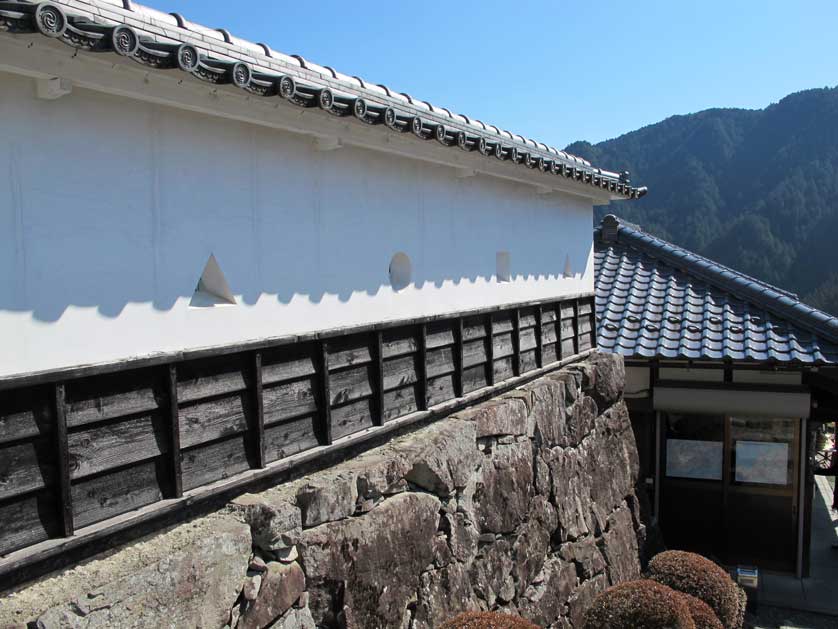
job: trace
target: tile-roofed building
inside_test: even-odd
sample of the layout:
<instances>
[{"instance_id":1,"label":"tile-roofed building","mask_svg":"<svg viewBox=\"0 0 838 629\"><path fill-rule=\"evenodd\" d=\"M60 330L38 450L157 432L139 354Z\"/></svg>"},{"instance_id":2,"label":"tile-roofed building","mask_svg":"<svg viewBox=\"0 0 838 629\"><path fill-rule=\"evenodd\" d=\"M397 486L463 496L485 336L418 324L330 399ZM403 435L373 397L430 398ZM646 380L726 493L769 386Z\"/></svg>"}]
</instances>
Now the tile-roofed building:
<instances>
[{"instance_id":1,"label":"tile-roofed building","mask_svg":"<svg viewBox=\"0 0 838 629\"><path fill-rule=\"evenodd\" d=\"M654 512L668 546L699 551L731 566L742 564L804 576L808 571L813 468L811 446L818 424L838 419L838 318L803 304L795 295L648 234L639 227L608 214L594 230L595 285L598 348L625 356L627 381L625 393L640 452L641 475L645 476Z\"/></svg>"},{"instance_id":2,"label":"tile-roofed building","mask_svg":"<svg viewBox=\"0 0 838 629\"><path fill-rule=\"evenodd\" d=\"M794 295L669 243L609 214L595 231L596 291L599 347L628 357L744 361L772 363L838 364L838 319L804 304Z\"/></svg>"}]
</instances>

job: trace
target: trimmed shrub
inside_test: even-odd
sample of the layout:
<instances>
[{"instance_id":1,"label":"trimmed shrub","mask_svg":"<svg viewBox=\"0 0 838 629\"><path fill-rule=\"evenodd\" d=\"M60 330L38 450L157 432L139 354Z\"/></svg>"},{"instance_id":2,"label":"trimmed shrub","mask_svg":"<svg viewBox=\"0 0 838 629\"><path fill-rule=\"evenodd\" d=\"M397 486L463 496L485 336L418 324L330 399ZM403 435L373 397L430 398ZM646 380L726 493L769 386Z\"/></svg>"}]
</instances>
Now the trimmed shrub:
<instances>
[{"instance_id":1,"label":"trimmed shrub","mask_svg":"<svg viewBox=\"0 0 838 629\"><path fill-rule=\"evenodd\" d=\"M748 601L746 592L742 587L736 584L738 603L738 610L737 614L736 627L744 627Z\"/></svg>"},{"instance_id":2,"label":"trimmed shrub","mask_svg":"<svg viewBox=\"0 0 838 629\"><path fill-rule=\"evenodd\" d=\"M442 624L441 629L539 629L537 626L524 619L517 616L495 612L464 612Z\"/></svg>"},{"instance_id":3,"label":"trimmed shrub","mask_svg":"<svg viewBox=\"0 0 838 629\"><path fill-rule=\"evenodd\" d=\"M649 578L683 593L691 595L701 600L711 607L725 629L741 629L739 594L737 585L723 569L713 562L697 554L681 551L666 551L654 557L649 565Z\"/></svg>"},{"instance_id":4,"label":"trimmed shrub","mask_svg":"<svg viewBox=\"0 0 838 629\"><path fill-rule=\"evenodd\" d=\"M639 580L619 584L611 587L597 595L585 615L584 629L696 629L684 596L670 588L650 580Z\"/></svg>"},{"instance_id":5,"label":"trimmed shrub","mask_svg":"<svg viewBox=\"0 0 838 629\"><path fill-rule=\"evenodd\" d=\"M713 610L709 605L697 598L688 594L680 593L689 609L690 614L695 625L696 629L725 629Z\"/></svg>"}]
</instances>

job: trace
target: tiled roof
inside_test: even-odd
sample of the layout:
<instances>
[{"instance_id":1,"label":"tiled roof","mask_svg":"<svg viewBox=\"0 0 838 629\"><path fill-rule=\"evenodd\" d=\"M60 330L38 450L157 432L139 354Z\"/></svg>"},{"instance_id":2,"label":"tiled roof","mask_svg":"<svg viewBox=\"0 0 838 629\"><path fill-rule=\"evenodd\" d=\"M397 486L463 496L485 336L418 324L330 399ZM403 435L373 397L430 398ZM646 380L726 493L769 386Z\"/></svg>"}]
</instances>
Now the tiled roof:
<instances>
[{"instance_id":1,"label":"tiled roof","mask_svg":"<svg viewBox=\"0 0 838 629\"><path fill-rule=\"evenodd\" d=\"M594 167L586 160L549 146L415 98L311 62L298 55L288 55L274 51L268 46L237 38L224 29L213 29L190 22L178 14L166 14L128 0L62 0L54 2L34 2L27 0L0 0L0 31L15 33L39 33L84 51L119 55L159 71L182 72L207 83L232 85L254 96L280 99L300 107L318 108L331 115L355 119L358 124L384 125L394 132L411 134L420 140L432 140L451 150L475 151L487 159L506 161L544 173L545 177L561 177L604 190L618 198L637 198L646 194L646 188L632 187L627 173L615 173Z\"/></svg>"},{"instance_id":2,"label":"tiled roof","mask_svg":"<svg viewBox=\"0 0 838 629\"><path fill-rule=\"evenodd\" d=\"M639 228L609 215L595 231L596 306L599 348L629 357L646 358L695 359L817 364L838 363L838 318L801 303L796 296L707 259L644 232Z\"/></svg>"}]
</instances>

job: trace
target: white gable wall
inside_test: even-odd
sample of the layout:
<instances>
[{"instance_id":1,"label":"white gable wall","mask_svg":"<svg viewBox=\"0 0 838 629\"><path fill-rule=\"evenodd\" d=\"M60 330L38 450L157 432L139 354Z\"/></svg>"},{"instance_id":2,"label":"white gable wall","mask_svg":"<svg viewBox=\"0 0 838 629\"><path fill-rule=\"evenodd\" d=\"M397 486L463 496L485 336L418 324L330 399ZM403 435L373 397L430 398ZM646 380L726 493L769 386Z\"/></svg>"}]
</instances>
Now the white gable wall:
<instances>
[{"instance_id":1,"label":"white gable wall","mask_svg":"<svg viewBox=\"0 0 838 629\"><path fill-rule=\"evenodd\" d=\"M311 138L75 88L71 94L53 102L36 99L33 79L0 73L0 198L0 376L313 331L593 291L592 202L560 192L541 196L534 187L479 175L460 179L454 169L356 148L317 152ZM194 309L189 303L209 255L215 256L238 304ZM389 285L388 270L391 257L401 250L411 258L414 284L396 293ZM512 282L495 281L497 252L509 252ZM573 276L563 277L568 258Z\"/></svg>"}]
</instances>

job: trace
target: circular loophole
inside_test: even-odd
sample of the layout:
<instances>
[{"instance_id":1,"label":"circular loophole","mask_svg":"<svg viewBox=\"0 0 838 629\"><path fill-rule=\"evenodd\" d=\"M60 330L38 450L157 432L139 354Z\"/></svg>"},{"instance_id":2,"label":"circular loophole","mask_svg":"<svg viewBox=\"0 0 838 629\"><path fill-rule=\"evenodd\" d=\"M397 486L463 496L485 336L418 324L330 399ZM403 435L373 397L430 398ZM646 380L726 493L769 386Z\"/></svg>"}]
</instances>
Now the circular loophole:
<instances>
[{"instance_id":1,"label":"circular loophole","mask_svg":"<svg viewBox=\"0 0 838 629\"><path fill-rule=\"evenodd\" d=\"M409 257L404 252L398 252L392 257L389 268L389 276L391 287L396 291L404 289L411 283L412 277L412 265Z\"/></svg>"}]
</instances>

